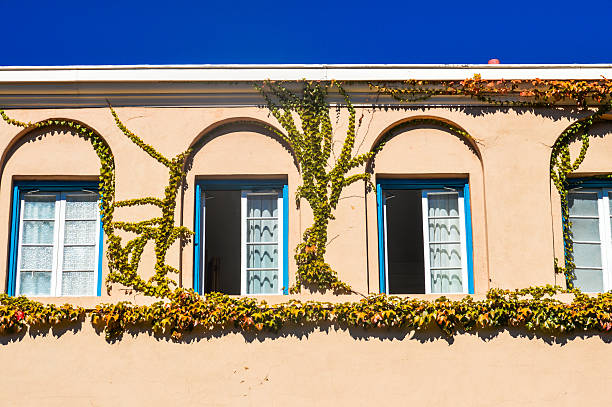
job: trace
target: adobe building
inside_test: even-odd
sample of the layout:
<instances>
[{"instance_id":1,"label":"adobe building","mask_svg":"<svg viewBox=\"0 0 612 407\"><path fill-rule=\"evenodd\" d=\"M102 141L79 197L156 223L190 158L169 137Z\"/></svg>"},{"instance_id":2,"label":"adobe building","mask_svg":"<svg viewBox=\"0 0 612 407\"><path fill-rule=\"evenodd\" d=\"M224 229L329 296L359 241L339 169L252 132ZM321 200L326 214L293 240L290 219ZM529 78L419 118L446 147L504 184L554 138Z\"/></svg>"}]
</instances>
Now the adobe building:
<instances>
[{"instance_id":1,"label":"adobe building","mask_svg":"<svg viewBox=\"0 0 612 407\"><path fill-rule=\"evenodd\" d=\"M560 135L586 113L571 104L538 108L498 106L463 95L440 95L406 104L375 90L370 83L399 83L404 80L459 81L479 75L484 80L595 80L612 77L612 65L491 65L433 66L349 65L261 66L211 66L0 67L0 106L9 118L25 122L58 121L57 128L24 129L0 120L0 292L25 296L47 303L70 303L90 309L99 304L124 301L150 305L152 299L115 284L109 294L104 284L109 272L105 237L100 220L98 180L100 161L90 143L61 124L68 120L81 123L99 134L111 149L115 167L115 201L164 196L169 171L123 134L108 108L111 104L123 124L164 156L171 158L190 148L186 177L176 200L175 223L196 233L188 243L171 245L165 261L177 270L176 284L203 294L215 291L279 303L291 300L358 301L365 295L382 293L419 298L483 298L489 289L566 284L564 275L555 272L555 257L562 263L565 255L560 196L551 179L551 151ZM591 333L552 337L519 330L465 333L449 338L438 332L365 331L323 325L255 336L239 332L196 333L180 344L140 331L110 344L86 322L79 329L41 335L5 336L1 351L3 405L287 405L362 405L384 401L399 405L408 401L428 405L568 405L579 401L604 405L612 355L606 334ZM356 293L348 295L314 292L288 293L298 270L293 254L314 217L307 201L294 199L303 179L296 154L277 133L286 131L269 111L254 84L266 81L342 81L357 112L355 154L374 151L385 142L375 157L353 171L370 172L372 185L359 180L343 189L328 230L326 261ZM612 182L597 180L571 189L568 196L574 236L575 285L588 293L606 292L612 288ZM571 178L583 179L612 171L612 113L592 125L588 154ZM340 152L350 118L339 94L331 92L334 158ZM160 216L159 207L145 206L115 208L114 221L142 221ZM152 276L156 260L153 245L146 245L138 271L146 279ZM573 159L580 153L581 141L569 145Z\"/></svg>"}]
</instances>

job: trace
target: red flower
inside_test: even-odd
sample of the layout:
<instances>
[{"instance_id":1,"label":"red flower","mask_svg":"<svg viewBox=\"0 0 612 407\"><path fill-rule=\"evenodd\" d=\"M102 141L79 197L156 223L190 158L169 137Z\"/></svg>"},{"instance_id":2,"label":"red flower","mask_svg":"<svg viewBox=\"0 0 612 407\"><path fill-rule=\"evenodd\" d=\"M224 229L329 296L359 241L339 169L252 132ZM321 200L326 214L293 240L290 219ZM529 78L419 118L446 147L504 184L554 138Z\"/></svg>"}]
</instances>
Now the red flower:
<instances>
[{"instance_id":1,"label":"red flower","mask_svg":"<svg viewBox=\"0 0 612 407\"><path fill-rule=\"evenodd\" d=\"M15 315L15 318L19 321L25 318L25 313L23 311L19 310L20 311L16 311L14 315Z\"/></svg>"}]
</instances>

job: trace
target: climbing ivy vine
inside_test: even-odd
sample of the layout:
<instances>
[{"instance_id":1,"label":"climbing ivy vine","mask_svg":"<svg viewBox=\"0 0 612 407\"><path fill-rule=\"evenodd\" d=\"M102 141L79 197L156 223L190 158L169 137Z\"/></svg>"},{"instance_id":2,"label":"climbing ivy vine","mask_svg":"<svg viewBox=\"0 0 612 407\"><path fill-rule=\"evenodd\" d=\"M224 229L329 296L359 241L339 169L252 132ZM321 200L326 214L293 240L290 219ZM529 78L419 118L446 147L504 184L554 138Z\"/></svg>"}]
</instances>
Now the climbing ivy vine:
<instances>
[{"instance_id":1,"label":"climbing ivy vine","mask_svg":"<svg viewBox=\"0 0 612 407\"><path fill-rule=\"evenodd\" d=\"M568 178L584 161L589 145L589 128L612 109L612 81L605 78L594 81L569 80L561 81L535 79L531 80L483 80L479 74L462 81L428 81L406 80L397 85L375 84L370 82L370 87L381 94L388 95L401 102L423 101L434 96L466 96L492 105L531 108L544 107L548 108L560 106L572 102L579 108L584 109L588 115L569 126L557 139L551 150L550 173L551 179L559 194L561 202L565 259L565 265L560 267L559 262L555 257L555 271L564 274L568 288L573 288L574 272L575 266L573 252L573 244L568 202L569 187ZM579 139L582 144L577 159L571 161L569 144ZM593 178L612 179L612 175L601 175ZM591 111L594 104L597 111Z\"/></svg>"},{"instance_id":2,"label":"climbing ivy vine","mask_svg":"<svg viewBox=\"0 0 612 407\"><path fill-rule=\"evenodd\" d=\"M370 174L363 172L350 173L373 157L376 152L354 153L356 130L356 113L347 93L340 83L333 81L329 83L305 81L290 84L299 90L289 90L287 83L268 81L256 86L264 98L268 109L281 125L286 133L270 128L289 145L295 154L303 183L297 188L296 199L298 205L301 198L306 200L312 210L314 218L313 225L306 229L303 235L303 240L296 248L295 260L298 266L296 284L291 288L291 292L298 292L304 284L324 289L331 289L337 292L351 292L351 287L339 279L337 274L325 260L326 247L328 243L328 226L344 188L358 181L370 182ZM334 153L334 142L332 122L330 115L331 107L328 101L328 91L332 88L336 89L343 98L348 114L348 123L341 150L338 155L331 158Z\"/></svg>"},{"instance_id":3,"label":"climbing ivy vine","mask_svg":"<svg viewBox=\"0 0 612 407\"><path fill-rule=\"evenodd\" d=\"M66 129L90 142L101 163L99 178L100 204L102 227L107 238L106 253L109 265L109 272L106 283L109 292L113 283L119 283L126 287L150 296L167 297L170 293L175 281L167 275L179 271L164 262L169 247L178 239L188 239L192 232L185 227L175 226L174 216L178 191L183 179L184 161L191 151L188 150L171 159L166 158L123 125L114 109L110 108L111 113L118 127L129 140L169 170L169 180L163 198L149 197L119 201L115 201L115 165L112 153L108 145L98 133L83 124L70 120L46 120L34 123L18 121L9 117L4 111L0 109L0 115L6 123L26 129ZM138 222L123 222L114 220L114 208L130 206L149 205L157 206L161 212L161 216ZM154 241L156 259L154 275L146 282L138 273L138 268L144 248L149 241ZM119 232L128 232L138 235L124 244Z\"/></svg>"}]
</instances>

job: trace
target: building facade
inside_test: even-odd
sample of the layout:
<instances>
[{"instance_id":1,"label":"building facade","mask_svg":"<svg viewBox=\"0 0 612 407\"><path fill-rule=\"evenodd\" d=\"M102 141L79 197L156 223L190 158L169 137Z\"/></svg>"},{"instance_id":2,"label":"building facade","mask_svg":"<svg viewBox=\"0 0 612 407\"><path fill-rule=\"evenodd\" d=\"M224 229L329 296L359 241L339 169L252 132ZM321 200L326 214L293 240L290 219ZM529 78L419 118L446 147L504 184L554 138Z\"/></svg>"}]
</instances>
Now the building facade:
<instances>
[{"instance_id":1,"label":"building facade","mask_svg":"<svg viewBox=\"0 0 612 407\"><path fill-rule=\"evenodd\" d=\"M164 196L169 170L121 133L108 106L112 105L123 124L167 158L191 149L174 213L176 223L195 232L189 243L171 245L165 260L178 271L176 284L203 293L217 291L280 303L293 298L356 302L363 295L381 293L433 298L441 296L482 298L491 287L511 289L550 284L565 286L565 276L555 272L555 258L564 261L561 198L551 179L551 150L562 133L586 114L570 106L541 108L495 106L464 96L436 96L420 102L402 103L372 89L368 82L398 82L406 79L460 81L478 74L484 79L596 80L612 76L612 66L225 66L0 68L0 106L10 118L24 122L57 121L57 128L25 129L0 121L0 243L1 291L59 304L68 302L90 308L102 302L152 301L116 284L109 294L104 284L110 270L105 251L108 242L100 222L98 179L100 160L89 141L75 135L61 121L72 120L95 130L109 146L115 161L115 201ZM352 331L330 327L305 331L301 328L255 338L240 333L196 334L186 343L175 344L141 333L109 345L86 324L77 332L6 339L1 360L12 369L1 380L15 405L109 403L190 404L363 404L380 400L469 405L515 404L517 399L532 405L606 399L599 388L610 378L608 340L598 334L551 339L518 331L460 335L451 340L438 334ZM357 113L356 152L379 150L375 157L353 171L369 171L372 183L356 182L344 188L329 226L326 260L356 294L340 296L303 290L301 294L288 294L298 272L293 253L314 218L307 201L294 199L302 180L296 154L277 133L284 131L253 84L266 80L343 81ZM609 204L612 182L592 180L571 187L568 199L574 237L576 285L589 293L608 291L612 282L612 208ZM605 115L592 128L588 153L572 177L581 180L612 172L612 115ZM143 221L161 216L158 206L116 207L115 221ZM340 107L333 117L335 158L350 120L346 110ZM146 279L153 275L156 259L153 245L146 245L138 271ZM570 144L571 157L579 156L581 141ZM330 93L332 106L340 97ZM458 135L443 124L462 130Z\"/></svg>"}]
</instances>

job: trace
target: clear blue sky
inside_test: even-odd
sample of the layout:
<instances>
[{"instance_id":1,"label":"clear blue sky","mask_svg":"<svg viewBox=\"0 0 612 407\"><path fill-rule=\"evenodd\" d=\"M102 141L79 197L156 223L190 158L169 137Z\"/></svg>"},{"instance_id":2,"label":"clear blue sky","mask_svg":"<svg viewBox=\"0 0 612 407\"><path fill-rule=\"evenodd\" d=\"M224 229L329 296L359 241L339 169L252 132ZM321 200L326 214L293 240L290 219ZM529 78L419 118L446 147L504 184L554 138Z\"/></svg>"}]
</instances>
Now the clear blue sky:
<instances>
[{"instance_id":1,"label":"clear blue sky","mask_svg":"<svg viewBox=\"0 0 612 407\"><path fill-rule=\"evenodd\" d=\"M257 1L225 0L188 2L177 0L164 1L28 0L0 0L2 11L0 30L2 41L0 65L145 64L306 63L486 63L489 58L499 58L502 63L612 63L612 0L552 1L548 0L482 1L409 0L397 1Z\"/></svg>"}]
</instances>

